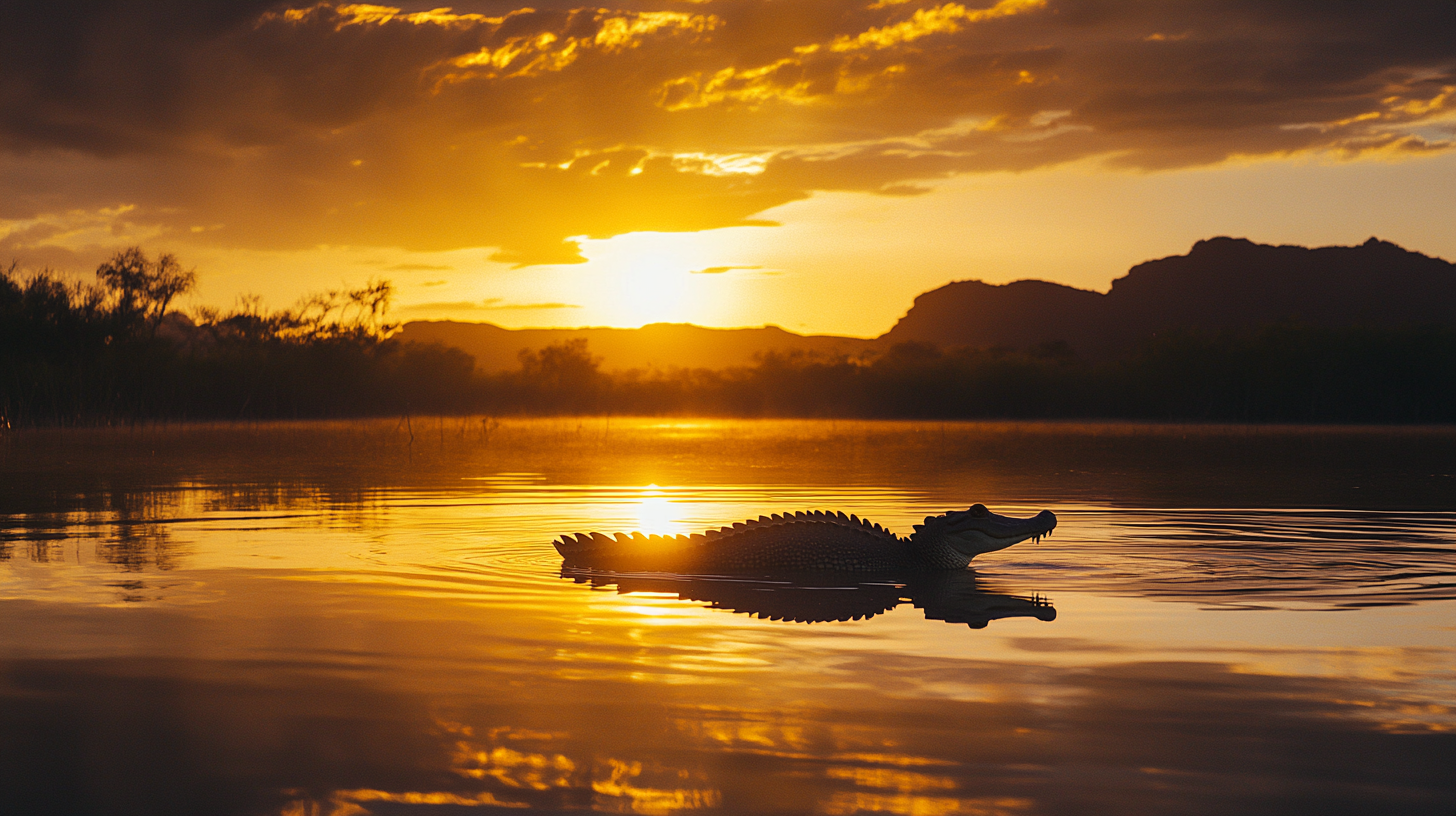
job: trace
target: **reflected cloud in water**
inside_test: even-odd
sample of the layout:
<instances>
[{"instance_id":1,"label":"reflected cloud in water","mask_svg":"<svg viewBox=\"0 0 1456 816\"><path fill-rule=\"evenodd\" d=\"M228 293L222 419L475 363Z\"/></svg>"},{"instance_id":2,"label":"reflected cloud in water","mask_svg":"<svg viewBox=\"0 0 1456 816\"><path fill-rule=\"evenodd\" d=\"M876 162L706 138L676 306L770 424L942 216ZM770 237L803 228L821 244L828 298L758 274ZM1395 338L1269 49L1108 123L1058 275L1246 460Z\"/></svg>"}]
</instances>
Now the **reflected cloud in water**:
<instances>
[{"instance_id":1,"label":"reflected cloud in water","mask_svg":"<svg viewBox=\"0 0 1456 816\"><path fill-rule=\"evenodd\" d=\"M1394 731L1381 727L1379 713L1396 718L1407 704L1396 687L1373 691L1336 679L1250 674L1219 663L1124 663L1059 669L1013 664L867 656L852 696L832 683L785 698L768 688L729 690L712 698L596 679L513 684L495 676L489 692L422 695L348 673L178 661L165 662L5 660L0 715L6 730L0 802L15 813L437 813L440 806L655 813L707 810L735 813L813 812L1106 814L1271 813L1280 812L1446 814L1456 802L1449 762L1456 753L1456 730ZM903 698L890 677L969 672L980 674L999 694L983 701Z\"/></svg>"}]
</instances>

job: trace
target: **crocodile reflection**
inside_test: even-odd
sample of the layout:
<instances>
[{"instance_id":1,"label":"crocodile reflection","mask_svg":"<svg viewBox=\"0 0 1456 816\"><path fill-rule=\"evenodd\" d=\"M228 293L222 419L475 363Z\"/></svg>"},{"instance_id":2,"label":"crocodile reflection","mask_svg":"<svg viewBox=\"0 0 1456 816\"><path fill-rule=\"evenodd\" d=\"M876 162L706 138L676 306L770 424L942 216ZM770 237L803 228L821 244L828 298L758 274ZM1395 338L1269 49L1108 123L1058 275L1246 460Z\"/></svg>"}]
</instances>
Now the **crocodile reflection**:
<instances>
[{"instance_id":1,"label":"crocodile reflection","mask_svg":"<svg viewBox=\"0 0 1456 816\"><path fill-rule=\"evenodd\" d=\"M1022 617L1053 621L1057 612L1047 599L1038 595L1021 596L984 591L974 571L855 575L851 581L842 574L803 574L766 577L677 575L661 573L629 574L588 570L562 566L561 577L598 588L614 587L619 594L648 593L675 593L680 600L708 603L709 607L777 621L806 623L865 620L908 602L923 611L926 619L965 624L974 629L985 628L991 620Z\"/></svg>"}]
</instances>

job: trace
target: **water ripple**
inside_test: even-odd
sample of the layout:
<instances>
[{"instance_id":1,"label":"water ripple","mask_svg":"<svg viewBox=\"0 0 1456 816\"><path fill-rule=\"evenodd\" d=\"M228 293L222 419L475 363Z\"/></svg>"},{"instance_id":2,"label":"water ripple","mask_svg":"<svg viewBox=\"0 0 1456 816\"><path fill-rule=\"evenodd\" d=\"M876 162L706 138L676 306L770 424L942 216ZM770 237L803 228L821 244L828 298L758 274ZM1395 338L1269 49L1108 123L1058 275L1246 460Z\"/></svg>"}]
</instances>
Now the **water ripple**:
<instances>
[{"instance_id":1,"label":"water ripple","mask_svg":"<svg viewBox=\"0 0 1456 816\"><path fill-rule=\"evenodd\" d=\"M422 591L504 598L534 607L562 590L559 558L549 542L561 534L592 531L693 532L768 513L819 507L855 512L905 534L922 516L945 509L927 496L889 488L786 485L662 486L550 485L523 473L507 479L475 480L458 489L380 489L342 498L305 495L246 513L225 505L203 488L158 497L136 509L7 519L0 527L0 559L49 569L10 570L0 582L12 598L71 586L86 596L117 591L116 572L130 574L128 600L162 598L144 576L190 569L282 568L349 573ZM1353 608L1456 599L1456 512L1166 508L1051 505L1062 520L1054 537L977 559L975 571L1016 593L1079 592L1187 601L1215 608ZM1002 512L1019 513L1033 508L999 505Z\"/></svg>"},{"instance_id":2,"label":"water ripple","mask_svg":"<svg viewBox=\"0 0 1456 816\"><path fill-rule=\"evenodd\" d=\"M1338 609L1456 599L1456 513L1398 511L1167 509L1064 509L1056 535L1039 546L1017 548L976 562L985 574L1017 574L1050 588L1195 601L1220 607L1245 608L1294 605Z\"/></svg>"}]
</instances>

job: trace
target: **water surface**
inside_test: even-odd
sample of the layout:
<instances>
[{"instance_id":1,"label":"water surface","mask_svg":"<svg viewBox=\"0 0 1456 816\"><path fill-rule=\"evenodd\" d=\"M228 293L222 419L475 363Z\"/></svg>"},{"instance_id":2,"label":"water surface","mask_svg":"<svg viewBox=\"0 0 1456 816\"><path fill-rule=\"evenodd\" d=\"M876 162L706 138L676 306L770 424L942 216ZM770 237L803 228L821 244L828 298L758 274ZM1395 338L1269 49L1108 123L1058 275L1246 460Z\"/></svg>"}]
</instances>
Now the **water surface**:
<instances>
[{"instance_id":1,"label":"water surface","mask_svg":"<svg viewBox=\"0 0 1456 816\"><path fill-rule=\"evenodd\" d=\"M1456 797L1456 432L1446 429L1261 429L1123 425L435 419L22 433L0 443L0 813L444 814L534 808L544 811L967 814L1208 813L1453 813ZM549 541L571 531L686 533L772 512L824 508L856 513L903 533L924 516L979 501L1013 515L1050 507L1062 519L1054 537L982 557L967 574L795 580L565 573Z\"/></svg>"}]
</instances>

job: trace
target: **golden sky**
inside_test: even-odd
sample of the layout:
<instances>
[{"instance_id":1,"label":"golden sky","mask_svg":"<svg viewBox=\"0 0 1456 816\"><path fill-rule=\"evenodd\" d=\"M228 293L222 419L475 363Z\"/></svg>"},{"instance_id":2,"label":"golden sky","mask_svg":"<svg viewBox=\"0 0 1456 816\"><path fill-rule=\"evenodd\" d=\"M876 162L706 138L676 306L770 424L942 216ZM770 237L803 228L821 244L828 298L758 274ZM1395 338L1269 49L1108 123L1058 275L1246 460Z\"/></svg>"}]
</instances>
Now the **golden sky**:
<instances>
[{"instance_id":1,"label":"golden sky","mask_svg":"<svg viewBox=\"0 0 1456 816\"><path fill-rule=\"evenodd\" d=\"M195 304L229 305L246 292L283 307L305 293L385 277L398 284L397 318L485 320L508 326L636 325L665 320L725 326L775 324L797 331L874 335L886 331L917 294L952 280L1042 278L1096 289L1145 259L1185 252L1196 239L1228 234L1271 243L1356 244L1373 234L1428 254L1456 256L1456 8L1447 2L1315 3L1304 0L980 0L969 4L903 0L634 0L598 7L551 1L526 6L487 0L453 6L75 0L17 5L0 30L0 259L84 274L120 245L174 251L200 272Z\"/></svg>"}]
</instances>

